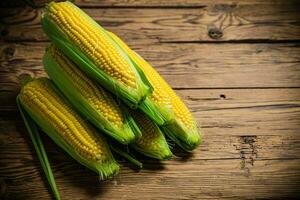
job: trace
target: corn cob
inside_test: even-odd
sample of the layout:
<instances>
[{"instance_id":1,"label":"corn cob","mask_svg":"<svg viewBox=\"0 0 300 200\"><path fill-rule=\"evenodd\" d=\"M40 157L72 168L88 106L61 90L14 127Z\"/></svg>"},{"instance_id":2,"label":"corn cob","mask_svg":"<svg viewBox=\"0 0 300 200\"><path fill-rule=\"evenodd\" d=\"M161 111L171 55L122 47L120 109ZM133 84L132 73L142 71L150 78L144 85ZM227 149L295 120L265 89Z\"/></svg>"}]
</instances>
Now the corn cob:
<instances>
[{"instance_id":1,"label":"corn cob","mask_svg":"<svg viewBox=\"0 0 300 200\"><path fill-rule=\"evenodd\" d=\"M161 160L163 160L168 159L172 157L172 153L170 150L166 140L163 134L158 126L152 121L143 113L137 110L133 110L129 113L131 113L133 117L140 129L142 133L142 137L130 146L132 147L139 152L147 156Z\"/></svg>"},{"instance_id":2,"label":"corn cob","mask_svg":"<svg viewBox=\"0 0 300 200\"><path fill-rule=\"evenodd\" d=\"M141 105L140 108L147 114L147 107L154 107L150 105L155 105L157 112L160 112L167 123L163 127L162 125L162 130L174 141L185 150L190 151L197 147L200 142L200 135L195 121L188 109L179 97L168 84L156 71L151 65L135 52L128 47L119 37L109 31L108 33L113 39L139 68L143 71L146 77L150 83L153 87L153 91Z\"/></svg>"},{"instance_id":3,"label":"corn cob","mask_svg":"<svg viewBox=\"0 0 300 200\"><path fill-rule=\"evenodd\" d=\"M168 86L161 76L157 73L155 69L151 67L149 63L147 62L136 53L127 46L126 43L121 40L118 36L111 32L107 31L108 35L113 39L139 68L143 71L153 88L153 92L143 101L139 107L140 109L159 125L163 125L171 122L174 118L174 114L171 107L172 103L171 99L168 93L164 88Z\"/></svg>"},{"instance_id":4,"label":"corn cob","mask_svg":"<svg viewBox=\"0 0 300 200\"><path fill-rule=\"evenodd\" d=\"M76 160L87 167L99 174L100 179L104 179L118 172L119 167L114 159L106 142L96 131L94 128L80 117L67 102L50 80L46 78L38 78L40 79L35 79L27 83L22 89L17 98L24 109L30 116L48 136Z\"/></svg>"},{"instance_id":5,"label":"corn cob","mask_svg":"<svg viewBox=\"0 0 300 200\"><path fill-rule=\"evenodd\" d=\"M151 91L151 86L143 74L125 54L120 49L107 34L105 30L91 18L76 6L70 2L58 2L60 3L51 2L46 6L46 10L42 17L42 25L43 29L56 46L60 49L75 63L85 72L90 76L97 81L104 87L126 102L130 107L135 108Z\"/></svg>"},{"instance_id":6,"label":"corn cob","mask_svg":"<svg viewBox=\"0 0 300 200\"><path fill-rule=\"evenodd\" d=\"M112 96L103 88L99 85L95 83L71 61L57 48L53 45L48 48L43 58L43 61L46 72L60 90L78 111L82 114L96 126L118 141L124 144L127 144L142 136L137 126L125 107L121 105L119 106Z\"/></svg>"}]
</instances>

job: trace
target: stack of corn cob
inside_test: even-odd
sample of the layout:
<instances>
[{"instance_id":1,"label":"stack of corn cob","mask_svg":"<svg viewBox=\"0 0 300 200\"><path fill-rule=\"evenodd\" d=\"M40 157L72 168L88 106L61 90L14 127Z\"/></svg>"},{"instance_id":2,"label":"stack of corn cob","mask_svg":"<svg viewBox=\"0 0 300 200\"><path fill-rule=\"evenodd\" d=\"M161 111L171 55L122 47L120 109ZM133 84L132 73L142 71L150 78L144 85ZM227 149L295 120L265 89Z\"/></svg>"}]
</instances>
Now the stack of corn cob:
<instances>
[{"instance_id":1,"label":"stack of corn cob","mask_svg":"<svg viewBox=\"0 0 300 200\"><path fill-rule=\"evenodd\" d=\"M41 19L43 29L53 43L46 50L43 59L44 66L49 78L44 77L33 79L28 77L23 80L21 92L17 97L17 103L40 160L56 199L60 199L43 145L36 126L40 127L43 131L71 156L80 163L99 174L100 179L105 179L114 175L119 171L119 166L111 153L111 149L141 167L141 163L109 141L114 140L121 144L126 145L147 156L161 160L169 159L173 155L164 136L169 138L186 151L192 151L200 144L200 135L195 121L186 106L166 82L148 62L131 49L116 35L107 31L81 10L70 2L51 2L46 7Z\"/></svg>"}]
</instances>

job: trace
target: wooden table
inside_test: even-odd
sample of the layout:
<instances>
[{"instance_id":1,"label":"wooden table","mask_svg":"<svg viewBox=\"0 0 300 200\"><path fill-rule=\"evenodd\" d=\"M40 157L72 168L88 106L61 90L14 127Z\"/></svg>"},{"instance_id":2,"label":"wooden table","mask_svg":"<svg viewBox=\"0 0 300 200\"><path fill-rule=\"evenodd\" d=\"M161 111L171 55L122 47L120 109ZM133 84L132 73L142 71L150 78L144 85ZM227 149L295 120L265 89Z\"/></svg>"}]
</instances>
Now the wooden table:
<instances>
[{"instance_id":1,"label":"wooden table","mask_svg":"<svg viewBox=\"0 0 300 200\"><path fill-rule=\"evenodd\" d=\"M137 200L146 199L271 199L290 199L300 194L300 20L300 2L279 0L275 2L268 0L229 1L225 0L205 1L189 0L89 0L76 0L75 2L106 28L118 34L134 49L155 66L155 67L185 101L201 126L203 135L203 143L191 156L178 151L172 160L160 163L144 158L145 168L137 172L121 159L122 171L112 180L99 183L96 175L78 164L61 150L47 137L43 136L60 192L64 199L108 199L112 200L127 199ZM27 7L15 0L6 4L2 1L1 15L0 80L0 198L14 200L32 199L43 200L52 198L44 175L26 130L16 108L15 98L20 88L18 78L23 74L38 76L45 75L41 60L45 48L50 42L41 30L40 21L41 10Z\"/></svg>"}]
</instances>

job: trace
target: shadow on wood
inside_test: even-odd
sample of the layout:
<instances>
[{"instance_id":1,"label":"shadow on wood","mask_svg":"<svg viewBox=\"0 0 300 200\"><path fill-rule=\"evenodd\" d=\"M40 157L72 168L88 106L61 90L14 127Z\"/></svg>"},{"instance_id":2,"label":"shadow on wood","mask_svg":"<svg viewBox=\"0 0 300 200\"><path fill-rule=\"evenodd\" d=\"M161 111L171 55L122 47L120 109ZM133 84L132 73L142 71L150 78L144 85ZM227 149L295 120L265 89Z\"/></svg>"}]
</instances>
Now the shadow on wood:
<instances>
[{"instance_id":1,"label":"shadow on wood","mask_svg":"<svg viewBox=\"0 0 300 200\"><path fill-rule=\"evenodd\" d=\"M178 161L185 162L186 162L190 161L193 157L194 156L193 152L189 152L185 151L180 147L178 145L174 145L173 149L172 150L173 154L179 158Z\"/></svg>"}]
</instances>

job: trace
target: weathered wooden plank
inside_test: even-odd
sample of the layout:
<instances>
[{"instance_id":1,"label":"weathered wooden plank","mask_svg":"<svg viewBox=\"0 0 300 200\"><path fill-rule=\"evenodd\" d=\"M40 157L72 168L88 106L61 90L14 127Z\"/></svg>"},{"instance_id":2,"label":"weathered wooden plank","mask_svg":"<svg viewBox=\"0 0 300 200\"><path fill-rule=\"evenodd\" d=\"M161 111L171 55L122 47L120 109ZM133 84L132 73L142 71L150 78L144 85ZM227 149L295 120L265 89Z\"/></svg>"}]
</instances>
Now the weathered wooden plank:
<instances>
[{"instance_id":1,"label":"weathered wooden plank","mask_svg":"<svg viewBox=\"0 0 300 200\"><path fill-rule=\"evenodd\" d=\"M300 149L300 135L295 131L291 134L286 134L285 130L289 125L283 121L281 135L260 135L260 133L250 136L246 134L234 137L229 131L209 133L209 127L204 126L202 131L206 133L202 144L190 157L178 151L177 157L162 164L149 160L142 159L146 168L138 172L129 169L127 163L122 169L121 174L110 181L98 183L96 175L88 171L74 162L44 135L43 137L60 191L66 199L102 198L119 199L117 198L138 199L141 195L146 199L176 199L180 198L185 199L216 199L275 198L293 197L298 192L300 165L298 157ZM0 124L1 131L0 140L0 162L1 192L0 197L6 199L50 199L49 194L44 183L43 174L24 126L19 116L13 112L1 113ZM206 101L219 101L211 98ZM218 116L217 112L212 116ZM137 187L142 189L136 191ZM254 101L250 98L249 102ZM231 96L230 92L226 94ZM248 112L249 116L253 114ZM236 128L232 126L231 130ZM253 190L257 191L251 194ZM158 192L163 190L164 193Z\"/></svg>"},{"instance_id":2,"label":"weathered wooden plank","mask_svg":"<svg viewBox=\"0 0 300 200\"><path fill-rule=\"evenodd\" d=\"M88 198L97 199L140 199L141 195L145 199L193 199L197 198L206 199L213 199L280 198L294 197L299 192L298 187L300 183L300 160L293 157L286 157L284 153L278 158L276 154L279 148L284 147L284 143L291 145L287 152L292 152L296 158L299 153L299 137L295 140L291 140L284 136L278 140L276 145L276 137L272 137L273 143L263 138L253 138L246 136L239 139L239 148L228 140L234 138L227 135L207 137L204 142L195 152L192 156L184 158L176 157L172 160L163 163L159 163L149 160L144 160L146 168L138 172L130 169L125 165L119 175L110 181L98 183L96 175L88 171L74 162L45 137L43 137L46 145L60 192L65 199L84 199ZM24 127L19 119L10 119L0 120L5 133L0 135L1 146L0 157L0 173L2 190L0 196L6 199L50 199L49 193L46 188L41 170ZM261 139L265 141L260 144L269 149L269 156L261 157L260 148L256 143ZM221 140L221 146L212 155L206 152L216 150ZM214 154L222 157L218 159Z\"/></svg>"},{"instance_id":3,"label":"weathered wooden plank","mask_svg":"<svg viewBox=\"0 0 300 200\"><path fill-rule=\"evenodd\" d=\"M291 123L287 123L287 120L281 120L281 134L274 132L267 133L266 128L261 128L265 131L261 132L261 130L249 132L247 130L250 126L247 121L240 120L236 125L232 125L230 132L227 128L223 128L223 131L211 131L213 123L209 126L202 125L201 131L203 134L203 141L200 148L196 150L193 159L199 160L216 159L236 159L240 158L261 160L259 159L294 159L299 158L300 146L300 135L295 132L288 132L292 128ZM16 151L23 152L23 155L29 156L30 153L26 144L27 133L21 119L20 119L18 111L2 112L0 119L0 125L3 133L0 138L1 144L1 158L13 158ZM214 112L209 119L198 119L198 121L208 124L212 121L211 117L213 114L216 116L223 111L219 111L219 113ZM239 125L244 124L244 131L240 131ZM265 120L267 121L272 117L265 114ZM176 151L178 155L183 155L181 151ZM260 114L256 114L257 118L260 119ZM292 109L286 109L287 114ZM207 115L205 111L203 115ZM258 127L261 123L257 123ZM218 127L217 123L214 127ZM299 124L296 128L300 128ZM240 132L237 134L234 132Z\"/></svg>"},{"instance_id":4,"label":"weathered wooden plank","mask_svg":"<svg viewBox=\"0 0 300 200\"><path fill-rule=\"evenodd\" d=\"M285 199L289 197L295 197L300 194L297 185L299 182L299 160L276 161L258 161L250 177L246 175L235 165L239 165L238 160L222 160L220 161L206 161L195 163L182 162L177 165L168 165L163 171L155 170L147 170L137 173L127 169L123 170L122 174L110 181L98 183L96 176L90 174L67 163L61 163L55 172L56 179L62 195L66 199L123 199L138 200L142 195L144 199L195 199L199 198L204 199L253 199L257 198L266 199ZM37 174L36 177L22 176L3 181L6 186L6 199L50 199L48 192L38 176L39 172L35 169L32 174Z\"/></svg>"},{"instance_id":5,"label":"weathered wooden plank","mask_svg":"<svg viewBox=\"0 0 300 200\"><path fill-rule=\"evenodd\" d=\"M299 130L299 109L299 94L298 89L290 89L292 90L283 89L273 90L257 89L226 90L222 89L220 90L188 90L176 91L184 100L194 115L201 127L206 129L203 135L208 137L213 134L226 135L247 135L251 136L260 135L280 135L284 134L289 135L297 133Z\"/></svg>"},{"instance_id":6,"label":"weathered wooden plank","mask_svg":"<svg viewBox=\"0 0 300 200\"><path fill-rule=\"evenodd\" d=\"M192 7L204 7L208 5L219 4L232 4L236 2L229 0L171 0L173 1L165 0L100 0L102 1L96 0L74 0L73 2L77 5L83 7L91 7L95 8L96 7L100 8L103 7L118 7L116 8L123 7L121 8L132 7L141 8L148 7L157 7L162 8L177 7L181 8ZM22 0L2 0L0 3L0 7L18 7L28 5L39 6L43 5L51 0L32 0L33 4L29 4ZM238 3L239 5L256 4L254 5L275 4L292 4L299 3L295 0L291 0L287 1L281 0L273 1L275 0L267 0L263 1L255 0L239 0Z\"/></svg>"},{"instance_id":7,"label":"weathered wooden plank","mask_svg":"<svg viewBox=\"0 0 300 200\"><path fill-rule=\"evenodd\" d=\"M266 87L270 88L275 87L300 87L300 81L299 60L300 50L299 45L289 44L220 44L216 45L206 44L162 44L144 45L132 43L131 46L153 65L158 71L170 84L174 88L239 88L244 87L251 88ZM48 44L44 43L4 43L0 48L0 84L0 89L4 95L0 99L4 98L4 101L9 102L15 97L19 87L19 82L18 77L23 74L29 74L38 76L45 75L42 65L42 58L44 51Z\"/></svg>"},{"instance_id":8,"label":"weathered wooden plank","mask_svg":"<svg viewBox=\"0 0 300 200\"><path fill-rule=\"evenodd\" d=\"M298 14L300 4L274 4L270 2L262 5L237 3L229 4L209 4L205 6L197 8L168 9L148 8L139 9L133 8L85 8L84 10L106 28L117 33L121 36L138 42L157 41L163 42L186 41L192 42L213 41L268 41L299 40L299 34L300 30L299 25L300 18ZM35 10L28 8L15 8L11 10L6 8L1 10L2 22L0 33L5 40L45 41L47 38L42 32L40 24L40 19L41 9Z\"/></svg>"},{"instance_id":9,"label":"weathered wooden plank","mask_svg":"<svg viewBox=\"0 0 300 200\"><path fill-rule=\"evenodd\" d=\"M227 0L171 0L173 1L165 0L101 0L101 3L99 3L99 0L88 0L90 1L82 0L76 0L74 1L78 6L91 7L112 6L113 7L129 7L133 6L140 7L138 6L147 7L198 7L217 4L233 4L237 2L238 2L239 5L245 5L249 4L253 5L276 4L290 4L297 3L297 1L292 1L276 0L278 1L270 0L265 1L253 0L241 0L237 1Z\"/></svg>"},{"instance_id":10,"label":"weathered wooden plank","mask_svg":"<svg viewBox=\"0 0 300 200\"><path fill-rule=\"evenodd\" d=\"M143 170L138 173L127 168L123 168L123 172L113 180L101 183L97 183L97 177L76 166L72 165L74 163L63 162L56 166L55 174L59 188L64 198L69 199L84 199L88 198L97 199L140 199L140 195L145 199L194 199L198 198L205 199L245 199L260 198L265 199L276 198L281 199L289 197L295 197L299 192L297 185L299 182L299 160L292 160L280 161L276 160L268 161L259 161L253 166L250 174L240 169L238 160L202 161L197 163L190 161L174 163L167 162L164 169L151 170ZM50 199L39 175L39 171L35 168L29 173L24 176L19 172L17 178L11 178L5 181L7 199Z\"/></svg>"}]
</instances>

